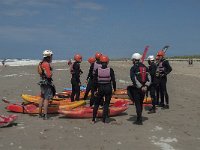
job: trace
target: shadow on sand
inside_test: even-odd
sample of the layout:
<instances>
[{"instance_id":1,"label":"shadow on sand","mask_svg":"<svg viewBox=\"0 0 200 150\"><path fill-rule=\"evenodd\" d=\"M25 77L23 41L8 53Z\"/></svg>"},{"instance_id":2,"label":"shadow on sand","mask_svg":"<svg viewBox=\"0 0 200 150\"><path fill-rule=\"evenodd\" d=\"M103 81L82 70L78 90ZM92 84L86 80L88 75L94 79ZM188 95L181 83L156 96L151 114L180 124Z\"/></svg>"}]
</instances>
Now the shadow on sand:
<instances>
[{"instance_id":1,"label":"shadow on sand","mask_svg":"<svg viewBox=\"0 0 200 150\"><path fill-rule=\"evenodd\" d=\"M126 119L129 121L133 123L134 125L134 123L137 119L137 115L131 115L129 119ZM142 117L143 122L144 122L149 119L147 118L149 117Z\"/></svg>"}]
</instances>

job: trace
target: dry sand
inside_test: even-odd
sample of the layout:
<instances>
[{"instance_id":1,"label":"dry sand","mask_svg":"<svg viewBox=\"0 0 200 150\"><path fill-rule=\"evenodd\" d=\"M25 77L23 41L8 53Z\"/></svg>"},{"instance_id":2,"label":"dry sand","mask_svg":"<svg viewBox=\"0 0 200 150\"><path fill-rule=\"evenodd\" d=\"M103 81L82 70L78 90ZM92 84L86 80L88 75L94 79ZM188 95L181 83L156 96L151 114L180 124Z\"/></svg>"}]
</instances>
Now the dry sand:
<instances>
[{"instance_id":1,"label":"dry sand","mask_svg":"<svg viewBox=\"0 0 200 150\"><path fill-rule=\"evenodd\" d=\"M19 149L30 150L99 150L128 150L132 149L139 150L189 150L199 150L200 144L200 95L199 91L200 87L200 63L193 62L195 63L192 67L188 67L187 62L171 62L174 71L168 76L168 89L170 100L170 110L164 110L158 109L156 114L149 114L144 110L143 114L144 126L138 126L133 123L136 117L135 108L132 104L129 108L123 115L111 118L111 122L108 124L104 124L98 121L95 125L90 124L90 119L74 119L62 118L62 115L52 115L50 120L45 120L40 119L36 116L32 116L25 114L18 114L18 119L15 125L5 128L0 128L0 150L15 150ZM36 70L36 66L6 67L4 68L0 65L0 96L12 100L15 102L21 102L20 94L25 93L36 95L40 92L39 86L36 84L39 80ZM129 76L129 70L131 66L131 62L110 62L110 66L114 69L116 75L117 85L118 88L124 88L131 83ZM70 87L70 76L68 68L65 63L57 63L52 65L54 66L54 82L57 88L57 91L62 91L64 87ZM85 62L81 64L84 72L82 79L83 84L88 72L88 63ZM3 108L7 105L0 101L0 114L11 114Z\"/></svg>"}]
</instances>

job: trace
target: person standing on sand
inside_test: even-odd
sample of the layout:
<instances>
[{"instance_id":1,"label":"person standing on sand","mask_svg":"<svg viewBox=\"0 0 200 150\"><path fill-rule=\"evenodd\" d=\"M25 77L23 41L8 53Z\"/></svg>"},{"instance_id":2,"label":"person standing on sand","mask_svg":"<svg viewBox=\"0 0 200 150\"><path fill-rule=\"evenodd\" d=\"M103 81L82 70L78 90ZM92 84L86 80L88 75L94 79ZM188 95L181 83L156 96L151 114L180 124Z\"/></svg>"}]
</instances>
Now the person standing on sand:
<instances>
[{"instance_id":1,"label":"person standing on sand","mask_svg":"<svg viewBox=\"0 0 200 150\"><path fill-rule=\"evenodd\" d=\"M39 63L38 68L38 72L41 78L41 80L38 84L40 85L41 89L41 100L39 104L39 117L44 119L44 120L48 119L47 112L49 100L51 100L55 94L56 93L55 88L55 87L52 82L52 68L50 64L52 61L53 52L50 50L45 50L43 53L43 60ZM44 108L44 113L42 113L42 108Z\"/></svg>"},{"instance_id":2,"label":"person standing on sand","mask_svg":"<svg viewBox=\"0 0 200 150\"><path fill-rule=\"evenodd\" d=\"M135 102L136 111L137 115L137 119L134 123L138 125L143 125L142 118L143 102L145 95L147 91L147 89L150 85L151 81L151 76L150 76L148 68L142 63L140 61L142 56L138 53L134 53L131 58L132 62L133 60L133 65L130 70L130 77L132 81L133 85L133 90L131 94Z\"/></svg>"},{"instance_id":3,"label":"person standing on sand","mask_svg":"<svg viewBox=\"0 0 200 150\"><path fill-rule=\"evenodd\" d=\"M157 55L159 58L158 68L160 80L159 87L160 88L161 100L160 106L165 109L169 109L169 98L166 85L167 83L167 76L172 70L172 69L168 61L169 60L167 60L164 58L165 54L161 49L160 51L158 51ZM166 105L164 104L164 100L165 98Z\"/></svg>"},{"instance_id":4,"label":"person standing on sand","mask_svg":"<svg viewBox=\"0 0 200 150\"><path fill-rule=\"evenodd\" d=\"M157 101L155 93L156 93L156 88L159 83L159 80L156 76L157 66L155 62L155 59L153 55L149 55L151 56L148 56L147 60L148 58L148 61L149 67L148 67L150 75L151 75L151 83L149 88L150 94L152 101L152 107L148 113L150 114L151 113L156 113L156 101Z\"/></svg>"},{"instance_id":5,"label":"person standing on sand","mask_svg":"<svg viewBox=\"0 0 200 150\"><path fill-rule=\"evenodd\" d=\"M92 70L92 75L93 77L95 73L98 68L102 67L102 65L100 61L100 57L102 56L102 53L96 52L95 57L96 61L90 66L90 70ZM93 106L94 102L96 98L95 94L94 96L95 91L94 84L92 81L91 86L91 95L90 102L90 106Z\"/></svg>"},{"instance_id":6,"label":"person standing on sand","mask_svg":"<svg viewBox=\"0 0 200 150\"><path fill-rule=\"evenodd\" d=\"M116 84L114 70L111 68L107 66L109 62L109 60L108 56L102 55L100 58L101 64L102 62L102 67L97 68L94 75L94 87L96 92L97 90L97 98L95 99L93 111L93 117L92 122L95 123L96 121L96 117L99 106L102 101L103 97L105 97L105 101L103 105L103 123L106 123L106 118L108 118L109 112L109 108L110 102L112 95L112 87L111 83L112 81L114 91L116 91Z\"/></svg>"},{"instance_id":7,"label":"person standing on sand","mask_svg":"<svg viewBox=\"0 0 200 150\"><path fill-rule=\"evenodd\" d=\"M74 58L75 62L70 65L70 72L72 75L71 82L72 86L71 101L72 102L75 100L73 99L78 100L80 99L80 88L81 84L80 79L80 75L83 73L81 69L80 68L80 64L82 61L82 56L80 54L76 54L75 56L74 54ZM75 96L76 94L76 98Z\"/></svg>"},{"instance_id":8,"label":"person standing on sand","mask_svg":"<svg viewBox=\"0 0 200 150\"><path fill-rule=\"evenodd\" d=\"M6 59L3 59L2 62L2 66L5 66Z\"/></svg>"},{"instance_id":9,"label":"person standing on sand","mask_svg":"<svg viewBox=\"0 0 200 150\"><path fill-rule=\"evenodd\" d=\"M159 105L160 103L160 91L159 82L160 84L159 72L158 67L157 67L156 73L156 77L158 80L158 84L156 86L156 105ZM158 66L158 65L159 63L159 58L160 57L156 56L156 66Z\"/></svg>"},{"instance_id":10,"label":"person standing on sand","mask_svg":"<svg viewBox=\"0 0 200 150\"><path fill-rule=\"evenodd\" d=\"M88 62L90 63L90 68L89 71L86 81L87 86L86 89L84 97L84 100L86 100L91 89L93 77L93 67L91 67L91 66L95 64L93 63L97 60L93 57L89 57L91 58L88 58Z\"/></svg>"}]
</instances>

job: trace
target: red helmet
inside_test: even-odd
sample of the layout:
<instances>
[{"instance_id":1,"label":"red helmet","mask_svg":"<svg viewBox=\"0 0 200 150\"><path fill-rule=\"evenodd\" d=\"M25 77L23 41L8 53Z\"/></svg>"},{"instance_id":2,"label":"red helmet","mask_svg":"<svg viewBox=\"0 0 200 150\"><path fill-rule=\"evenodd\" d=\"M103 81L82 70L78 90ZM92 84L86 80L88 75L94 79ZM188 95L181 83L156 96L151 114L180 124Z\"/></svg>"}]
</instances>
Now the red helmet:
<instances>
[{"instance_id":1,"label":"red helmet","mask_svg":"<svg viewBox=\"0 0 200 150\"><path fill-rule=\"evenodd\" d=\"M109 57L105 55L102 55L100 58L100 62L104 63L108 63L109 61Z\"/></svg>"},{"instance_id":2,"label":"red helmet","mask_svg":"<svg viewBox=\"0 0 200 150\"><path fill-rule=\"evenodd\" d=\"M76 54L75 56L74 54L74 60L78 62L81 62L82 60L82 56L80 54Z\"/></svg>"},{"instance_id":3,"label":"red helmet","mask_svg":"<svg viewBox=\"0 0 200 150\"><path fill-rule=\"evenodd\" d=\"M100 59L100 58L102 55L102 53L96 52L95 57L96 59Z\"/></svg>"},{"instance_id":4,"label":"red helmet","mask_svg":"<svg viewBox=\"0 0 200 150\"><path fill-rule=\"evenodd\" d=\"M163 50L159 50L161 51L158 51L157 56L161 56L164 57L165 53Z\"/></svg>"},{"instance_id":5,"label":"red helmet","mask_svg":"<svg viewBox=\"0 0 200 150\"><path fill-rule=\"evenodd\" d=\"M96 61L94 57L90 57L89 56L88 61L90 64L95 62Z\"/></svg>"}]
</instances>

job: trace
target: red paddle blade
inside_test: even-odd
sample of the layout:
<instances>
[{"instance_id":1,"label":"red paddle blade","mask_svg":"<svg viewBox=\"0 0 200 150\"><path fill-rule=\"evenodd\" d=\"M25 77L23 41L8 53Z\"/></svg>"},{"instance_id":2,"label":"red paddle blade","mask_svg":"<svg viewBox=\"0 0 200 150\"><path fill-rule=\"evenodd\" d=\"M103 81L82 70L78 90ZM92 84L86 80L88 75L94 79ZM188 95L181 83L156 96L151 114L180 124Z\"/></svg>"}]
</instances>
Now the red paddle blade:
<instances>
[{"instance_id":1,"label":"red paddle blade","mask_svg":"<svg viewBox=\"0 0 200 150\"><path fill-rule=\"evenodd\" d=\"M149 46L146 46L145 48L141 59L142 63L143 63L147 53L149 48Z\"/></svg>"}]
</instances>

